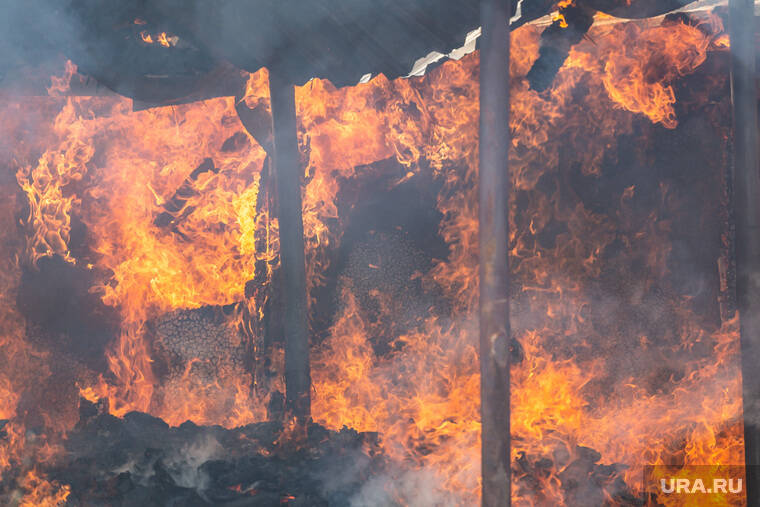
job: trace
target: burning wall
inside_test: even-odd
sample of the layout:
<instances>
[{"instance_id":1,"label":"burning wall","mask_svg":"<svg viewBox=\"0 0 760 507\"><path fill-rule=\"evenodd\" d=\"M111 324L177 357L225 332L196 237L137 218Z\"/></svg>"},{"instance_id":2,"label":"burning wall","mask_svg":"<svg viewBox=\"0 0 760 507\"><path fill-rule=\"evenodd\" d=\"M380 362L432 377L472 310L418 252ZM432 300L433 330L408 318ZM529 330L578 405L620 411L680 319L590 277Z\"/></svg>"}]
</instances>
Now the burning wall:
<instances>
[{"instance_id":1,"label":"burning wall","mask_svg":"<svg viewBox=\"0 0 760 507\"><path fill-rule=\"evenodd\" d=\"M695 20L671 19L661 25L628 23L599 26L575 48L548 92L530 91L524 78L538 51L538 31L526 26L513 33L510 243L514 358L512 416L515 504L577 504L579 497L624 504L638 485L642 463L740 463L743 453L737 326L728 306L730 287L721 286L718 265L730 268L726 172L729 134L725 35L718 16ZM264 419L270 393L282 389L278 344L260 335L277 266L277 222L269 213L266 151L243 130L232 98L134 112L126 98L55 98L3 101L4 115L24 119L4 123L9 142L4 183L3 231L3 355L13 367L0 369L0 418L11 418L11 435L36 415L45 443L76 422L76 393L93 400L107 397L114 416L134 410L151 413L176 426L186 420L232 427ZM320 287L330 285L338 249L351 243L351 212L369 192L380 196L399 188L437 188L438 236L448 248L419 271L409 270L427 311L396 326L404 297L379 287L358 293L363 275L349 272L333 287L338 302L327 319L312 315L315 332L312 355L314 420L329 428L379 432L383 451L400 466L386 478L368 483L355 503L473 504L478 496L479 452L477 337L477 53L436 67L424 77L390 81L379 75L367 84L339 89L317 79L296 90L305 179L303 208L311 307L320 307ZM15 305L23 271L37 270L42 259L55 255L90 280L101 305L116 312L117 330L104 351L107 362L102 368L79 360L68 380L73 402L54 416L45 407L63 398L34 388L67 356L31 338ZM264 376L253 367L219 369L213 381L192 375L209 357L180 360L186 369L167 383L158 370L150 330L182 312L223 311L228 315L217 324L270 371ZM35 471L19 457L36 445L19 437L0 450L0 467ZM249 110L267 111L266 71L250 76L244 102ZM29 496L45 490L54 505L66 486L30 482L18 484ZM406 240L385 236L384 244L404 249Z\"/></svg>"}]
</instances>

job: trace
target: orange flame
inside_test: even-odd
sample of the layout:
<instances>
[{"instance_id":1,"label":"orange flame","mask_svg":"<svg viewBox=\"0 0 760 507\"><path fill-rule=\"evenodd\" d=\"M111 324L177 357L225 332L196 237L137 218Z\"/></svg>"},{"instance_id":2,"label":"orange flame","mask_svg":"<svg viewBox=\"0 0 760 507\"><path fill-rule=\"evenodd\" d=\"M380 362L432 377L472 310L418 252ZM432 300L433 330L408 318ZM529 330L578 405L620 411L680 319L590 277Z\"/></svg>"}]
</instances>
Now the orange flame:
<instances>
[{"instance_id":1,"label":"orange flame","mask_svg":"<svg viewBox=\"0 0 760 507\"><path fill-rule=\"evenodd\" d=\"M170 36L165 32L161 32L156 35L155 36L144 30L139 33L140 38L144 43L149 44L158 44L164 47L168 48L176 45L178 40L177 36Z\"/></svg>"}]
</instances>

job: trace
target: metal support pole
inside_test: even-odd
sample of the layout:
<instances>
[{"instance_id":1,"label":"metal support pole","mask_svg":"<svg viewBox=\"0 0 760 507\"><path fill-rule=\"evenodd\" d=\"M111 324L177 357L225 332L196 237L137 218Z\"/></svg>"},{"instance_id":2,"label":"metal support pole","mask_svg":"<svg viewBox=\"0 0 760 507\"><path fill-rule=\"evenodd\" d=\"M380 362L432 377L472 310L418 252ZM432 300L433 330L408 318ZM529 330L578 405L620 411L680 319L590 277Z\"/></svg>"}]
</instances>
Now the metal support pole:
<instances>
[{"instance_id":1,"label":"metal support pole","mask_svg":"<svg viewBox=\"0 0 760 507\"><path fill-rule=\"evenodd\" d=\"M731 93L734 127L734 193L736 232L735 240L737 277L736 286L740 323L743 388L745 455L748 505L760 505L760 371L757 366L760 362L760 176L758 164L758 141L757 92L755 80L755 21L753 0L729 0L729 20L731 55Z\"/></svg>"},{"instance_id":2,"label":"metal support pole","mask_svg":"<svg viewBox=\"0 0 760 507\"><path fill-rule=\"evenodd\" d=\"M483 507L501 507L510 505L510 405L509 352L510 334L508 288L508 210L509 84L509 36L510 0L480 0L480 13L482 35L480 41L480 95L479 174L480 337L481 401L481 428L482 503Z\"/></svg>"},{"instance_id":3,"label":"metal support pole","mask_svg":"<svg viewBox=\"0 0 760 507\"><path fill-rule=\"evenodd\" d=\"M298 148L294 88L293 84L278 77L277 72L270 71L270 89L274 145L274 162L278 209L280 243L280 253L284 309L286 410L301 422L308 422L310 415L310 372L306 282L301 189L302 170Z\"/></svg>"}]
</instances>

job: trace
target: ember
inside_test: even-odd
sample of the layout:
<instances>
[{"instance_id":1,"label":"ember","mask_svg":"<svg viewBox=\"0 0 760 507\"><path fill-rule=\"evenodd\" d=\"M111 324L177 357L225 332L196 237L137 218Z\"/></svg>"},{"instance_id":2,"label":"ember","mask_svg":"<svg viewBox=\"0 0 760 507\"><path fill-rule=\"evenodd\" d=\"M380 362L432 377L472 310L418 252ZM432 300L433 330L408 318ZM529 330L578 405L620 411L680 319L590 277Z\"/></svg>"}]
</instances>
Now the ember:
<instances>
[{"instance_id":1,"label":"ember","mask_svg":"<svg viewBox=\"0 0 760 507\"><path fill-rule=\"evenodd\" d=\"M0 90L2 165L0 193L0 503L11 505L477 505L489 487L481 474L481 378L479 338L479 149L480 51L430 64L422 76L406 77L368 57L382 71L362 84L347 86L330 56L319 56L318 77L305 81L285 64L290 48L250 69L249 42L224 39L225 54L178 9L176 19L165 16L173 1L161 0L152 9L116 13L103 39L142 59L115 87L97 57L72 56L26 72L49 83L44 94ZM741 361L748 319L741 320L740 218L734 214L734 132L727 8L702 1L688 11L630 14L635 2L563 1L540 12L524 1L510 39L508 215L509 335L496 357L511 369L508 444L512 481L505 482L513 505L678 505L662 491L643 486L644 465L736 465L746 463ZM307 301L307 353L298 358L298 297ZM109 95L81 92L88 76L114 90ZM295 124L279 117L294 82ZM719 505L745 505L745 493L718 498ZM306 279L299 280L296 254L302 242ZM443 20L429 30L451 32L459 24ZM310 25L303 35L327 44ZM159 61L173 62L158 79Z\"/></svg>"}]
</instances>

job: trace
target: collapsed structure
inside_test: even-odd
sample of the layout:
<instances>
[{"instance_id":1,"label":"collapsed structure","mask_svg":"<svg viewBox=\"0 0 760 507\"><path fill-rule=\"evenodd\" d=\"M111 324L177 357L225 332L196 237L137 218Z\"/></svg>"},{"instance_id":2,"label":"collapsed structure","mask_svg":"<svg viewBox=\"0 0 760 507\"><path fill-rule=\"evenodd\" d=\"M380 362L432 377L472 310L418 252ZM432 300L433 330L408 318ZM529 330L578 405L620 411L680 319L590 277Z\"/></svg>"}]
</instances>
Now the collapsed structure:
<instances>
[{"instance_id":1,"label":"collapsed structure","mask_svg":"<svg viewBox=\"0 0 760 507\"><path fill-rule=\"evenodd\" d=\"M613 346L598 375L616 387L587 394L608 409L632 396L631 408L645 395L675 396L682 406L706 396L735 363L736 321L732 319L732 239L725 229L732 207L726 160L717 155L711 193L698 185L700 195L711 195L719 220L700 224L713 232L715 246L684 257L706 273L698 284L669 274L678 255L665 251L645 261L623 252L666 237L668 217L638 231L633 223L647 206L674 214L666 178L612 177L617 210L588 183L649 157L673 164L632 116L671 130L700 108L728 108L726 68L718 65L685 105L676 101L676 84L729 46L718 15L670 16L647 28L612 28L611 42L583 41L595 7L567 3L543 36L528 28L513 50L517 116L507 121L506 18L521 10L494 3L479 54L442 64L423 78L407 82L387 80L406 73L416 57L435 49L448 52L480 23L478 6L460 3L436 17L431 5L355 13L357 2L332 11L317 3L291 18L284 2L269 10L241 2L214 11L154 1L149 7L130 5L108 15L82 7L98 44L82 44L78 70L135 102L92 103L70 98L56 115L52 136L61 147L16 154L15 181L23 191L24 261L31 273L42 258L57 256L100 294L80 319L113 322L90 334L62 325L69 336L98 334L108 364L90 368L72 383L84 397L100 404L99 425L138 409L179 425L185 420L234 426L266 419L279 420L294 450L300 449L310 417L337 431L345 421L358 430L379 432L392 459L410 453L430 467L450 437L471 449L480 403L472 398L478 372L461 365L479 356L469 337L477 304L476 190L476 98L498 114L480 125L480 231L480 309L496 301L495 313L481 312L483 387L484 505L497 505L509 499L509 417L507 365L511 357L528 376L538 368L546 381L569 354L595 369L582 334L622 336L617 346L640 348L637 367L615 370ZM435 187L433 213L423 225L375 222L401 253L398 263L412 262L407 237L439 230L421 250L429 259L409 274L431 312L390 323L405 307L381 291L359 290L372 276L321 270L356 263L357 251L329 250L341 241L350 212L361 216L362 180L419 200L426 184ZM560 499L569 505L584 497L635 503L637 491L621 465L633 451L593 450L577 422L569 421L570 434L548 459L538 450L547 435L512 449L517 498ZM585 393L589 381L570 381L539 419L529 414L543 404L513 395L513 434L542 433L543 420L564 417L562 402ZM658 354L681 343L708 343L681 368L654 368L656 378L633 381L653 358L646 353L654 344ZM87 489L33 482L14 462L11 491L52 488L51 495L87 502ZM505 190L508 123L515 130L514 231L507 235ZM745 210L736 214L739 310L750 307L741 252L748 241ZM448 461L437 469L448 491L462 485L474 495L473 469ZM153 487L181 496L192 493L156 459L148 459ZM574 130L608 143L566 168L561 143L578 147ZM364 146L334 147L353 115L365 129L380 126ZM321 80L294 87L317 75L347 85L364 64L381 75L355 90L339 91ZM32 299L23 316L53 343L59 334ZM105 135L110 127L132 140L166 129L157 145L146 144L144 153ZM210 121L207 138L192 129L178 142L169 131L194 119ZM65 83L52 94L93 89L70 65ZM724 407L729 416L691 412L693 420L709 419L707 434L739 415ZM732 444L713 443L735 461L740 440L734 427L723 431ZM570 181L573 197L537 169L542 163ZM272 30L247 31L248 9L272 17L256 21ZM671 33L687 41L670 53L656 46ZM555 127L564 136L551 146L547 126L580 119L590 122ZM731 132L714 110L704 118L717 132ZM516 257L514 290L507 287L507 252ZM219 358L193 349L212 338L218 342ZM7 410L31 420L35 411L14 400ZM434 372L421 363L436 353L448 369ZM506 293L517 307L511 347ZM493 56L488 68L481 62L481 94L476 93L477 57ZM136 66L113 64L114 48L122 58L137 54ZM63 429L71 422L51 424L44 410L37 410L41 426ZM21 430L12 425L5 439L21 448ZM312 392L308 343L311 325L315 376ZM384 254L366 267L391 273ZM681 399L684 381L705 391ZM728 135L716 135L716 153L726 153ZM727 407L736 407L738 393L722 389ZM648 43L639 55L624 48L631 41ZM602 95L624 113L591 103ZM390 415L412 411L405 429ZM254 480L231 498L252 497ZM357 399L380 404L380 411L357 407ZM170 159L190 149L194 155L178 165ZM638 154L627 153L626 140L644 146ZM368 493L340 490L346 502ZM380 465L350 487L369 483ZM346 112L336 127L327 111ZM404 19L404 29L389 30L387 22ZM541 328L540 312L558 326ZM751 152L734 162L752 167ZM635 457L639 466L660 451ZM60 472L50 477L58 485L68 482ZM10 280L6 296L12 299L17 283ZM279 497L297 499L284 485ZM708 438L693 429L690 442ZM753 143L733 143L740 154ZM75 438L67 452L80 455ZM196 112L191 101L208 99ZM572 304L560 296L577 291ZM611 293L625 309L608 303ZM400 402L397 388L411 393ZM746 77L735 64L733 78ZM562 343L562 334L581 340Z\"/></svg>"}]
</instances>

